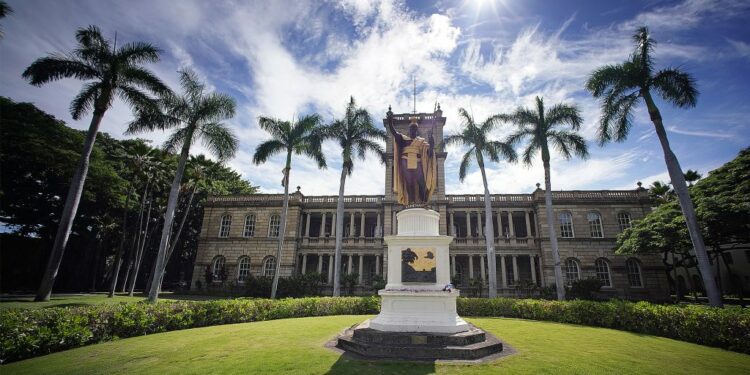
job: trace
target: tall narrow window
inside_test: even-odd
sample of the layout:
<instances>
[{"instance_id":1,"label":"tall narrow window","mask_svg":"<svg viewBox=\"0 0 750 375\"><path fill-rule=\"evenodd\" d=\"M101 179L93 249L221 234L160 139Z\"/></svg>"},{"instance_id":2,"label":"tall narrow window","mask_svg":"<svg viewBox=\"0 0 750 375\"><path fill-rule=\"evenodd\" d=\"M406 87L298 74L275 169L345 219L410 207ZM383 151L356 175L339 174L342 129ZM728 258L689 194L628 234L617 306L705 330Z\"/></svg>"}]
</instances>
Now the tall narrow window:
<instances>
[{"instance_id":1,"label":"tall narrow window","mask_svg":"<svg viewBox=\"0 0 750 375\"><path fill-rule=\"evenodd\" d=\"M245 221L243 233L244 238L245 237L253 237L254 235L255 223L255 216L251 214L246 216Z\"/></svg>"},{"instance_id":2,"label":"tall narrow window","mask_svg":"<svg viewBox=\"0 0 750 375\"><path fill-rule=\"evenodd\" d=\"M619 212L617 216L620 231L623 231L631 227L631 217L629 213L625 212Z\"/></svg>"},{"instance_id":3,"label":"tall narrow window","mask_svg":"<svg viewBox=\"0 0 750 375\"><path fill-rule=\"evenodd\" d=\"M596 272L596 276L602 283L604 287L611 287L612 285L610 275L610 271L608 262L603 258L598 258L595 263Z\"/></svg>"},{"instance_id":4,"label":"tall narrow window","mask_svg":"<svg viewBox=\"0 0 750 375\"><path fill-rule=\"evenodd\" d=\"M568 212L563 212L559 214L560 226L560 236L563 238L573 238L574 236L573 226L572 219L572 215Z\"/></svg>"},{"instance_id":5,"label":"tall narrow window","mask_svg":"<svg viewBox=\"0 0 750 375\"><path fill-rule=\"evenodd\" d=\"M270 217L269 226L269 231L268 236L271 237L277 237L279 236L280 228L280 216L278 215L273 215Z\"/></svg>"},{"instance_id":6,"label":"tall narrow window","mask_svg":"<svg viewBox=\"0 0 750 375\"><path fill-rule=\"evenodd\" d=\"M225 264L226 260L224 256L219 255L214 258L212 265L212 275L214 281L218 281L223 279L223 274L225 270Z\"/></svg>"},{"instance_id":7,"label":"tall narrow window","mask_svg":"<svg viewBox=\"0 0 750 375\"><path fill-rule=\"evenodd\" d=\"M589 225L590 230L590 234L592 238L604 238L603 233L601 215L595 212L591 212L587 214L587 218Z\"/></svg>"},{"instance_id":8,"label":"tall narrow window","mask_svg":"<svg viewBox=\"0 0 750 375\"><path fill-rule=\"evenodd\" d=\"M565 262L563 270L565 273L565 282L568 286L574 281L580 279L580 268L577 260L573 258L568 258Z\"/></svg>"},{"instance_id":9,"label":"tall narrow window","mask_svg":"<svg viewBox=\"0 0 750 375\"><path fill-rule=\"evenodd\" d=\"M250 274L250 258L246 256L242 256L239 260L238 265L238 280L239 282L243 282L247 280Z\"/></svg>"},{"instance_id":10,"label":"tall narrow window","mask_svg":"<svg viewBox=\"0 0 750 375\"><path fill-rule=\"evenodd\" d=\"M626 261L627 274L630 287L639 288L643 286L641 271L640 265L636 259L631 258Z\"/></svg>"},{"instance_id":11,"label":"tall narrow window","mask_svg":"<svg viewBox=\"0 0 750 375\"><path fill-rule=\"evenodd\" d=\"M276 268L276 261L275 257L271 256L269 256L264 260L263 267L263 275L266 276L274 276Z\"/></svg>"},{"instance_id":12,"label":"tall narrow window","mask_svg":"<svg viewBox=\"0 0 750 375\"><path fill-rule=\"evenodd\" d=\"M219 237L225 238L229 237L230 228L231 226L231 222L232 218L231 215L223 215L221 218Z\"/></svg>"}]
</instances>

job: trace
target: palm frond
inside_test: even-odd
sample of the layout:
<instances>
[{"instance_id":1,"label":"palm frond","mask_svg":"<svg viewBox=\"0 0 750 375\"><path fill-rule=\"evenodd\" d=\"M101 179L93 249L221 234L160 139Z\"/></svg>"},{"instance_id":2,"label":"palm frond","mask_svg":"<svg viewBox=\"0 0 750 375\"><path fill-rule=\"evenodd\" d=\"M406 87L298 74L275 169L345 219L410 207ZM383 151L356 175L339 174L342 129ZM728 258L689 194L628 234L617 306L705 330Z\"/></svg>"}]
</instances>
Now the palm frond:
<instances>
[{"instance_id":1,"label":"palm frond","mask_svg":"<svg viewBox=\"0 0 750 375\"><path fill-rule=\"evenodd\" d=\"M574 154L583 159L589 158L588 149L584 138L575 132L563 131L549 131L549 138L555 147L566 159L570 159Z\"/></svg>"},{"instance_id":2,"label":"palm frond","mask_svg":"<svg viewBox=\"0 0 750 375\"><path fill-rule=\"evenodd\" d=\"M163 148L165 151L175 153L186 141L190 130L186 127L175 129L164 143Z\"/></svg>"},{"instance_id":3,"label":"palm frond","mask_svg":"<svg viewBox=\"0 0 750 375\"><path fill-rule=\"evenodd\" d=\"M539 122L540 119L536 113L528 109L523 107L519 107L512 113L508 115L504 116L505 121L509 121L514 123L519 126L523 126L528 125L536 126Z\"/></svg>"},{"instance_id":4,"label":"palm frond","mask_svg":"<svg viewBox=\"0 0 750 375\"><path fill-rule=\"evenodd\" d=\"M459 133L460 134L453 134L446 137L445 138L443 142L446 145L467 146L472 144L471 141L466 138L463 134Z\"/></svg>"},{"instance_id":5,"label":"palm frond","mask_svg":"<svg viewBox=\"0 0 750 375\"><path fill-rule=\"evenodd\" d=\"M102 35L101 30L98 26L90 25L85 28L79 28L76 32L76 39L79 44L83 47L88 49L103 50L107 51L111 49L110 48L109 41L105 39Z\"/></svg>"},{"instance_id":6,"label":"palm frond","mask_svg":"<svg viewBox=\"0 0 750 375\"><path fill-rule=\"evenodd\" d=\"M147 63L153 63L158 61L161 50L150 43L140 42L129 42L120 47L116 53L115 58L124 65L133 65Z\"/></svg>"},{"instance_id":7,"label":"palm frond","mask_svg":"<svg viewBox=\"0 0 750 375\"><path fill-rule=\"evenodd\" d=\"M514 146L523 140L524 138L529 137L533 138L536 134L533 128L523 126L519 126L518 130L507 137L505 142L512 146Z\"/></svg>"},{"instance_id":8,"label":"palm frond","mask_svg":"<svg viewBox=\"0 0 750 375\"><path fill-rule=\"evenodd\" d=\"M228 95L220 93L210 93L202 98L197 104L194 114L194 118L199 122L204 122L209 123L220 122L234 117L236 105L234 99Z\"/></svg>"},{"instance_id":9,"label":"palm frond","mask_svg":"<svg viewBox=\"0 0 750 375\"><path fill-rule=\"evenodd\" d=\"M83 88L70 104L70 112L73 119L77 120L94 108L95 102L100 95L102 86L101 82L92 82L85 84Z\"/></svg>"},{"instance_id":10,"label":"palm frond","mask_svg":"<svg viewBox=\"0 0 750 375\"><path fill-rule=\"evenodd\" d=\"M471 163L472 156L474 153L475 148L471 147L463 156L459 168L459 181L463 182L470 167Z\"/></svg>"},{"instance_id":11,"label":"palm frond","mask_svg":"<svg viewBox=\"0 0 750 375\"><path fill-rule=\"evenodd\" d=\"M600 120L600 125L597 131L599 145L603 145L610 141L614 140L620 142L625 140L628 134L632 124L632 111L635 107L640 96L640 92L636 91L625 95L608 97L602 103L602 116Z\"/></svg>"},{"instance_id":12,"label":"palm frond","mask_svg":"<svg viewBox=\"0 0 750 375\"><path fill-rule=\"evenodd\" d=\"M203 145L208 148L209 151L221 161L224 161L233 157L238 149L238 140L235 134L231 131L227 125L217 122L200 125L201 138Z\"/></svg>"},{"instance_id":13,"label":"palm frond","mask_svg":"<svg viewBox=\"0 0 750 375\"><path fill-rule=\"evenodd\" d=\"M158 101L136 88L129 86L120 86L117 91L118 96L124 101L129 104L131 108L133 108L136 114L142 112L148 112L150 113L159 111L158 105Z\"/></svg>"},{"instance_id":14,"label":"palm frond","mask_svg":"<svg viewBox=\"0 0 750 375\"><path fill-rule=\"evenodd\" d=\"M522 160L527 166L531 166L533 162L533 158L537 150L541 150L541 145L540 140L536 137L532 137L525 149L522 155Z\"/></svg>"},{"instance_id":15,"label":"palm frond","mask_svg":"<svg viewBox=\"0 0 750 375\"><path fill-rule=\"evenodd\" d=\"M652 81L652 85L659 93L664 100L670 102L679 107L683 108L696 106L697 98L699 93L696 87L696 81L691 75L676 68L668 68L660 71L655 75Z\"/></svg>"},{"instance_id":16,"label":"palm frond","mask_svg":"<svg viewBox=\"0 0 750 375\"><path fill-rule=\"evenodd\" d=\"M267 161L269 158L278 153L286 151L287 148L285 144L280 141L276 139L272 139L263 142L257 146L255 152L253 156L253 163L257 165L261 164Z\"/></svg>"},{"instance_id":17,"label":"palm frond","mask_svg":"<svg viewBox=\"0 0 750 375\"><path fill-rule=\"evenodd\" d=\"M549 109L545 116L545 120L548 125L548 128L552 128L558 124L565 124L570 125L573 130L578 130L583 122L580 109L575 105L557 104L550 109Z\"/></svg>"},{"instance_id":18,"label":"palm frond","mask_svg":"<svg viewBox=\"0 0 750 375\"><path fill-rule=\"evenodd\" d=\"M120 81L122 85L133 85L150 91L161 96L172 94L171 90L155 75L151 72L139 66L130 65L122 68L119 72Z\"/></svg>"},{"instance_id":19,"label":"palm frond","mask_svg":"<svg viewBox=\"0 0 750 375\"><path fill-rule=\"evenodd\" d=\"M33 86L40 86L49 82L65 78L74 78L83 80L87 80L101 78L98 71L93 67L78 59L76 57L59 54L52 54L52 55L35 60L30 66L26 68L22 74L23 78L28 80Z\"/></svg>"},{"instance_id":20,"label":"palm frond","mask_svg":"<svg viewBox=\"0 0 750 375\"><path fill-rule=\"evenodd\" d=\"M490 160L494 162L498 162L502 159L511 162L516 162L517 158L517 154L514 149L510 144L504 142L496 141L490 141L485 144L485 149L490 158Z\"/></svg>"},{"instance_id":21,"label":"palm frond","mask_svg":"<svg viewBox=\"0 0 750 375\"><path fill-rule=\"evenodd\" d=\"M633 61L637 62L640 68L645 76L650 76L653 71L653 62L651 55L657 42L650 37L649 29L644 26L637 29L636 33L632 37L636 46L633 55Z\"/></svg>"},{"instance_id":22,"label":"palm frond","mask_svg":"<svg viewBox=\"0 0 750 375\"><path fill-rule=\"evenodd\" d=\"M278 119L262 116L258 116L258 124L260 128L266 131L271 134L274 139L287 143L289 138L289 134L290 126L289 122Z\"/></svg>"},{"instance_id":23,"label":"palm frond","mask_svg":"<svg viewBox=\"0 0 750 375\"><path fill-rule=\"evenodd\" d=\"M621 64L616 65L607 65L596 70L591 74L585 85L587 90L596 98L601 97L609 88L617 86L621 86L621 81L626 74L624 66Z\"/></svg>"}]
</instances>

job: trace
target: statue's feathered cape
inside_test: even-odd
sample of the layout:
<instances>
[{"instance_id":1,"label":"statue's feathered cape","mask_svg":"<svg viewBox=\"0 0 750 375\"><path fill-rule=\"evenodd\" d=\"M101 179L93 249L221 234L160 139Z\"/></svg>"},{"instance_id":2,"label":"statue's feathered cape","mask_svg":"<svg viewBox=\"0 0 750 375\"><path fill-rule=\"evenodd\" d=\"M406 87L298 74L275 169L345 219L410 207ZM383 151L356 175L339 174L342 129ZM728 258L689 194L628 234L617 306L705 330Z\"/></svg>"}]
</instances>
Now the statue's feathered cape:
<instances>
[{"instance_id":1,"label":"statue's feathered cape","mask_svg":"<svg viewBox=\"0 0 750 375\"><path fill-rule=\"evenodd\" d=\"M412 141L411 145L419 149L421 164L425 175L426 195L426 203L430 198L437 186L437 169L436 152L433 152L432 157L429 156L429 143L423 138L418 136L413 140L406 135L402 135L403 139L407 141ZM398 143L394 141L393 166L393 191L396 196L399 203L406 205L414 202L408 202L407 189L406 182L401 178L400 171L400 161L402 150Z\"/></svg>"}]
</instances>

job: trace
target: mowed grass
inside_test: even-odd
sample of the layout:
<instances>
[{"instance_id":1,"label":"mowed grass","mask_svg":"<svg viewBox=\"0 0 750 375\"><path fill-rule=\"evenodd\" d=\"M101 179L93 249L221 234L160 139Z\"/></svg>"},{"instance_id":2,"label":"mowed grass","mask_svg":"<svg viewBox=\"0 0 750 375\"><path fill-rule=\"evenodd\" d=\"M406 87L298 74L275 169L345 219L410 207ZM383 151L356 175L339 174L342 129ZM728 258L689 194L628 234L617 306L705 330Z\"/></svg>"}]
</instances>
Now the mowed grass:
<instances>
[{"instance_id":1,"label":"mowed grass","mask_svg":"<svg viewBox=\"0 0 750 375\"><path fill-rule=\"evenodd\" d=\"M33 309L55 307L70 307L117 303L127 303L140 302L145 300L146 296L142 294L137 294L132 297L125 294L117 294L112 298L108 298L106 293L96 293L94 294L68 295L53 295L50 301L42 302L34 302L32 297L10 297L0 300L0 309L19 308ZM197 300L218 299L214 297L195 295L177 295L169 293L164 293L160 296L160 300L169 300L173 299L190 300Z\"/></svg>"},{"instance_id":2,"label":"mowed grass","mask_svg":"<svg viewBox=\"0 0 750 375\"><path fill-rule=\"evenodd\" d=\"M339 354L323 347L325 343L346 327L364 320L366 316L332 316L268 321L193 329L126 339L94 345L0 366L2 374L123 374L140 373L163 374L257 374L275 373L294 374L488 374L505 373L516 374L539 373L570 374L665 374L679 373L702 374L750 374L750 355L741 354L674 340L607 329L502 318L483 318L469 319L472 323L493 333L515 348L518 353L487 364L469 365L461 364L364 361L345 359Z\"/></svg>"}]
</instances>

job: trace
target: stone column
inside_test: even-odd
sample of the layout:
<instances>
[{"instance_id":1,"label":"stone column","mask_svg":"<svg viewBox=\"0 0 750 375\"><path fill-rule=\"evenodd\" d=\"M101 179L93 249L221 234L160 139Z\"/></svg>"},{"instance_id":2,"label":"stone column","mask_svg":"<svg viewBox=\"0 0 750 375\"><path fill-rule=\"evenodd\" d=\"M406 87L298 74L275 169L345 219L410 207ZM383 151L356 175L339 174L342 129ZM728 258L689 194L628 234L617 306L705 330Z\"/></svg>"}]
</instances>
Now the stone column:
<instances>
[{"instance_id":1,"label":"stone column","mask_svg":"<svg viewBox=\"0 0 750 375\"><path fill-rule=\"evenodd\" d=\"M469 278L472 279L474 278L473 261L473 255L468 255L469 267Z\"/></svg>"},{"instance_id":2,"label":"stone column","mask_svg":"<svg viewBox=\"0 0 750 375\"><path fill-rule=\"evenodd\" d=\"M451 257L451 277L455 277L456 273L456 257L457 256L453 255Z\"/></svg>"},{"instance_id":3,"label":"stone column","mask_svg":"<svg viewBox=\"0 0 750 375\"><path fill-rule=\"evenodd\" d=\"M360 222L360 237L365 237L365 218L366 216L364 211L361 211L360 214L361 215Z\"/></svg>"},{"instance_id":4,"label":"stone column","mask_svg":"<svg viewBox=\"0 0 750 375\"><path fill-rule=\"evenodd\" d=\"M363 284L363 258L364 258L363 254L359 254L358 256L359 260L358 269L358 284L361 285Z\"/></svg>"},{"instance_id":5,"label":"stone column","mask_svg":"<svg viewBox=\"0 0 750 375\"><path fill-rule=\"evenodd\" d=\"M498 238L503 237L502 217L502 210L500 209L498 209L496 216L497 217L498 233L496 233L496 235Z\"/></svg>"},{"instance_id":6,"label":"stone column","mask_svg":"<svg viewBox=\"0 0 750 375\"><path fill-rule=\"evenodd\" d=\"M507 214L509 225L509 237L513 238L516 236L514 228L512 213L512 211L508 211L508 216Z\"/></svg>"},{"instance_id":7,"label":"stone column","mask_svg":"<svg viewBox=\"0 0 750 375\"><path fill-rule=\"evenodd\" d=\"M470 224L470 211L466 211L466 224L467 234L466 236L467 238L472 236Z\"/></svg>"},{"instance_id":8,"label":"stone column","mask_svg":"<svg viewBox=\"0 0 750 375\"><path fill-rule=\"evenodd\" d=\"M320 228L319 237L326 237L325 231L326 227L327 212L323 212L322 215L321 223Z\"/></svg>"},{"instance_id":9,"label":"stone column","mask_svg":"<svg viewBox=\"0 0 750 375\"><path fill-rule=\"evenodd\" d=\"M485 263L485 256L480 256L480 270L481 278L484 285L486 282Z\"/></svg>"},{"instance_id":10,"label":"stone column","mask_svg":"<svg viewBox=\"0 0 750 375\"><path fill-rule=\"evenodd\" d=\"M307 214L305 232L305 237L309 237L310 221L311 217L311 213L309 211Z\"/></svg>"},{"instance_id":11,"label":"stone column","mask_svg":"<svg viewBox=\"0 0 750 375\"><path fill-rule=\"evenodd\" d=\"M455 231L455 225L454 214L451 210L450 215L450 235L454 236L454 238L456 234Z\"/></svg>"},{"instance_id":12,"label":"stone column","mask_svg":"<svg viewBox=\"0 0 750 375\"><path fill-rule=\"evenodd\" d=\"M531 237L531 231L530 218L529 211L527 210L524 211L525 215L526 233L526 237L529 238Z\"/></svg>"},{"instance_id":13,"label":"stone column","mask_svg":"<svg viewBox=\"0 0 750 375\"><path fill-rule=\"evenodd\" d=\"M508 287L507 278L505 256L500 256L501 279L503 288L507 288Z\"/></svg>"},{"instance_id":14,"label":"stone column","mask_svg":"<svg viewBox=\"0 0 750 375\"><path fill-rule=\"evenodd\" d=\"M354 229L354 225L355 213L353 210L350 214L349 237L353 237L355 236Z\"/></svg>"},{"instance_id":15,"label":"stone column","mask_svg":"<svg viewBox=\"0 0 750 375\"><path fill-rule=\"evenodd\" d=\"M518 283L519 279L518 269L517 262L517 255L513 255L512 258L512 264L513 270L514 276L513 274L514 281L514 285Z\"/></svg>"},{"instance_id":16,"label":"stone column","mask_svg":"<svg viewBox=\"0 0 750 375\"><path fill-rule=\"evenodd\" d=\"M317 268L317 272L319 275L322 274L323 254L318 254L318 261Z\"/></svg>"},{"instance_id":17,"label":"stone column","mask_svg":"<svg viewBox=\"0 0 750 375\"><path fill-rule=\"evenodd\" d=\"M532 284L536 285L536 267L535 256L531 255L529 256L531 271Z\"/></svg>"},{"instance_id":18,"label":"stone column","mask_svg":"<svg viewBox=\"0 0 750 375\"><path fill-rule=\"evenodd\" d=\"M375 232L377 238L378 234L381 238L383 232L381 228L381 214L378 210L377 215L376 228Z\"/></svg>"},{"instance_id":19,"label":"stone column","mask_svg":"<svg viewBox=\"0 0 750 375\"><path fill-rule=\"evenodd\" d=\"M330 254L328 256L329 265L328 263L328 280L327 280L329 285L333 284L334 268L334 256Z\"/></svg>"},{"instance_id":20,"label":"stone column","mask_svg":"<svg viewBox=\"0 0 750 375\"><path fill-rule=\"evenodd\" d=\"M336 226L337 214L334 212L332 215L332 225L331 236L334 237L336 236Z\"/></svg>"},{"instance_id":21,"label":"stone column","mask_svg":"<svg viewBox=\"0 0 750 375\"><path fill-rule=\"evenodd\" d=\"M306 252L303 256L302 265L301 274L306 274L307 256Z\"/></svg>"},{"instance_id":22,"label":"stone column","mask_svg":"<svg viewBox=\"0 0 750 375\"><path fill-rule=\"evenodd\" d=\"M347 274L351 274L352 272L353 255L351 254L348 255L347 273Z\"/></svg>"},{"instance_id":23,"label":"stone column","mask_svg":"<svg viewBox=\"0 0 750 375\"><path fill-rule=\"evenodd\" d=\"M380 257L381 256L377 255L375 257L375 273L376 275L380 275Z\"/></svg>"},{"instance_id":24,"label":"stone column","mask_svg":"<svg viewBox=\"0 0 750 375\"><path fill-rule=\"evenodd\" d=\"M478 227L477 229L478 237L482 237L483 235L482 217L482 211L480 210L478 211L477 212L477 217Z\"/></svg>"}]
</instances>

